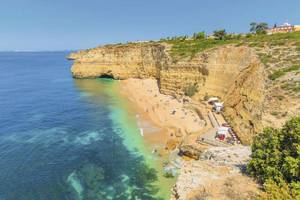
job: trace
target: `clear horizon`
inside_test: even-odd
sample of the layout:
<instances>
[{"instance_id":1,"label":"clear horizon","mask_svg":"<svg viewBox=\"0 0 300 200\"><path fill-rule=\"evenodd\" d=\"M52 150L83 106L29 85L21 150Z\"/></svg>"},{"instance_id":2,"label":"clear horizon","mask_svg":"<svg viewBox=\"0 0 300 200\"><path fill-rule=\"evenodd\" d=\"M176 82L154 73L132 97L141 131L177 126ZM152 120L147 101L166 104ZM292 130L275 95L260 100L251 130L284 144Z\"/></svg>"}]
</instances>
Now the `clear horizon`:
<instances>
[{"instance_id":1,"label":"clear horizon","mask_svg":"<svg viewBox=\"0 0 300 200\"><path fill-rule=\"evenodd\" d=\"M21 1L11 0L8 2L2 2L0 9L0 21L1 25L0 38L0 51L63 51L83 49L89 48L104 44L143 40L156 40L170 36L185 35L191 35L195 32L203 31L210 33L217 29L226 29L227 32L244 33L249 31L249 24L252 22L266 22L271 26L276 23L279 24L286 22L293 24L300 24L300 13L298 9L300 6L300 2L296 0L288 0L284 2L279 0L266 0L262 2L259 0L247 1L229 0L225 2L213 2L189 0L184 1L176 0L166 0L162 2L158 0L147 1L133 0L129 1L115 0L108 1L90 0L84 2L79 0L70 1L62 0L46 0L42 1L34 0L25 0Z\"/></svg>"}]
</instances>

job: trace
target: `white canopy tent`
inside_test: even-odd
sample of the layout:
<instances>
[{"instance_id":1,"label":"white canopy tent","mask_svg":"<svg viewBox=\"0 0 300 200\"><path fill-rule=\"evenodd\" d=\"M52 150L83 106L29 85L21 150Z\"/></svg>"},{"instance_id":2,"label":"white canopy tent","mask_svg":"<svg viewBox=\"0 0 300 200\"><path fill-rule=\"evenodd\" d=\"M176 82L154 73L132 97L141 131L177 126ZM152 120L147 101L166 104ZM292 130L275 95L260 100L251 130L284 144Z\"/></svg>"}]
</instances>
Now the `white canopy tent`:
<instances>
[{"instance_id":1,"label":"white canopy tent","mask_svg":"<svg viewBox=\"0 0 300 200\"><path fill-rule=\"evenodd\" d=\"M209 103L213 103L218 101L219 99L216 97L212 97L208 99L207 102Z\"/></svg>"},{"instance_id":2,"label":"white canopy tent","mask_svg":"<svg viewBox=\"0 0 300 200\"><path fill-rule=\"evenodd\" d=\"M229 127L219 127L217 131L217 135L223 135L227 136L228 133L229 135Z\"/></svg>"}]
</instances>

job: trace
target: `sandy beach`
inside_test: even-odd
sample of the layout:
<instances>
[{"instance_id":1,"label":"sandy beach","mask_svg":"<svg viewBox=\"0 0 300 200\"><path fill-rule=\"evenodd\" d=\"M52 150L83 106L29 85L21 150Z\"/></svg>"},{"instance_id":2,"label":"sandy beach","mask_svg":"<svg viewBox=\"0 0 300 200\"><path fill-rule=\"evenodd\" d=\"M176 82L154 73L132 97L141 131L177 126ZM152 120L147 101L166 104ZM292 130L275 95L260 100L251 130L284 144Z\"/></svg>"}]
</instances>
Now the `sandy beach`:
<instances>
[{"instance_id":1,"label":"sandy beach","mask_svg":"<svg viewBox=\"0 0 300 200\"><path fill-rule=\"evenodd\" d=\"M158 88L157 81L153 79L129 79L125 80L122 80L121 88L121 92L138 110L138 122L142 130L143 135L147 141L153 144L165 144L165 150L171 150L181 141L183 137L191 133L203 131L205 125L205 121L200 119L194 107L191 105L190 100L179 100L171 96L165 95L160 93ZM148 130L147 126L149 122L153 123L159 130L154 131L150 127Z\"/></svg>"},{"instance_id":2,"label":"sandy beach","mask_svg":"<svg viewBox=\"0 0 300 200\"><path fill-rule=\"evenodd\" d=\"M160 93L158 87L156 80L150 79L129 79L121 81L120 88L121 94L125 96L138 113L136 117L138 124L141 129L141 133L149 147L153 149L152 153L157 154L161 159L162 163L160 174L162 177L166 166L178 167L176 183L171 180L166 179L162 179L165 183L170 184L174 183L171 192L171 199L187 199L189 195L196 195L204 189L214 194L216 199L225 195L215 191L214 184L218 183L223 188L229 191L234 190L242 191L250 194L255 193L257 189L255 183L252 183L251 188L243 187L227 187L226 183L238 180L245 185L249 185L249 179L241 174L239 169L230 165L226 166L214 162L209 162L209 158L202 161L190 159L195 155L206 150L211 154L214 150L211 146L207 144L197 143L197 136L208 134L209 130L213 130L207 114L210 110L209 105L198 103L184 96L185 100L166 95ZM228 154L228 162L234 162L234 155L239 155L243 151L248 152L247 147L235 146L231 148L225 147L221 147L216 154L222 160ZM189 151L189 156L178 156L175 150L180 144L180 151ZM237 163L242 159L249 159L249 155L239 157ZM218 121L223 123L221 115L216 115Z\"/></svg>"}]
</instances>

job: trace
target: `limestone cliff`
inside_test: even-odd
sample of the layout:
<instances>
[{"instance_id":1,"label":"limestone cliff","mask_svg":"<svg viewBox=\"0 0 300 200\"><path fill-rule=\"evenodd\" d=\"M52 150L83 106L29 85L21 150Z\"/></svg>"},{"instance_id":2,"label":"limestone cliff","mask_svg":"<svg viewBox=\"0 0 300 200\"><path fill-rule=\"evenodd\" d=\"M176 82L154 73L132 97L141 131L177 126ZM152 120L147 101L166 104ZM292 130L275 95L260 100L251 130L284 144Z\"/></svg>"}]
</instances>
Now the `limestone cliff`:
<instances>
[{"instance_id":1,"label":"limestone cliff","mask_svg":"<svg viewBox=\"0 0 300 200\"><path fill-rule=\"evenodd\" d=\"M158 78L161 66L164 64L164 46L160 45L152 45L140 43L138 44L116 45L107 45L101 48L97 48L84 51L81 51L77 53L73 53L68 57L75 60L74 64L72 68L72 73L74 77L79 78L96 78L104 75L111 76L116 79L137 78L144 78L149 77Z\"/></svg>"},{"instance_id":2,"label":"limestone cliff","mask_svg":"<svg viewBox=\"0 0 300 200\"><path fill-rule=\"evenodd\" d=\"M168 94L176 96L184 94L185 88L191 85L198 88L198 91L194 98L202 99L206 96L218 96L225 102L226 108L224 114L238 134L243 142L249 142L252 135L256 132L260 130L261 124L262 107L264 99L264 71L263 67L255 53L255 51L248 47L224 46L196 54L192 59L183 59L175 62L169 54L169 46L164 43L134 43L123 45L110 45L96 48L89 50L71 54L69 58L74 60L72 71L73 76L77 78L95 78L103 76L110 76L116 79L137 78L154 78L158 80L159 86L162 93Z\"/></svg>"},{"instance_id":3,"label":"limestone cliff","mask_svg":"<svg viewBox=\"0 0 300 200\"><path fill-rule=\"evenodd\" d=\"M248 67L244 69L240 72L224 98L225 100L225 109L224 114L226 118L230 123L244 143L251 143L251 136L261 131L262 129L262 117L264 98L264 80L264 71L262 65L256 60L251 63Z\"/></svg>"}]
</instances>

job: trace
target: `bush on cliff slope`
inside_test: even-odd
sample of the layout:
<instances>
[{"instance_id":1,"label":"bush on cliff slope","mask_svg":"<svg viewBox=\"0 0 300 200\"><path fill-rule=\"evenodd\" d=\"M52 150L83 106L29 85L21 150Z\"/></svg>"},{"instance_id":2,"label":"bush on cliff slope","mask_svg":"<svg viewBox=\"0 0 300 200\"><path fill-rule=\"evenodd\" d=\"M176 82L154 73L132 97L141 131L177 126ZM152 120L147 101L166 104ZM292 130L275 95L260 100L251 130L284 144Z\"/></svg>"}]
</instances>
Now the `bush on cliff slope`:
<instances>
[{"instance_id":1,"label":"bush on cliff slope","mask_svg":"<svg viewBox=\"0 0 300 200\"><path fill-rule=\"evenodd\" d=\"M300 65L294 65L289 67L288 67L278 70L274 72L268 76L269 79L274 80L280 77L285 75L286 73L299 70L300 69Z\"/></svg>"},{"instance_id":2,"label":"bush on cliff slope","mask_svg":"<svg viewBox=\"0 0 300 200\"><path fill-rule=\"evenodd\" d=\"M196 93L198 92L198 88L197 85L193 85L191 84L189 85L183 89L185 95L191 97Z\"/></svg>"},{"instance_id":3,"label":"bush on cliff slope","mask_svg":"<svg viewBox=\"0 0 300 200\"><path fill-rule=\"evenodd\" d=\"M252 47L261 47L265 45L276 46L284 46L287 41L294 43L294 45L298 46L298 50L300 51L300 31L296 32L288 33L280 33L271 35L261 34L249 34L245 35L237 34L226 34L228 35L222 39L224 40L210 39L209 37L201 39L192 37L186 40L181 39L181 37L177 37L162 39L161 42L166 42L172 45L171 52L171 57L178 59L188 57L192 58L195 54L203 51L209 49L219 46L227 44L236 44L237 46L244 45L248 45Z\"/></svg>"},{"instance_id":4,"label":"bush on cliff slope","mask_svg":"<svg viewBox=\"0 0 300 200\"><path fill-rule=\"evenodd\" d=\"M266 192L262 197L262 199L300 199L300 117L295 117L286 122L282 129L267 128L260 134L255 137L252 146L252 158L247 167L248 172L260 182L264 184L264 188Z\"/></svg>"},{"instance_id":5,"label":"bush on cliff slope","mask_svg":"<svg viewBox=\"0 0 300 200\"><path fill-rule=\"evenodd\" d=\"M204 31L201 32L195 33L194 33L192 38L195 40L199 40L207 38L206 37L206 35Z\"/></svg>"}]
</instances>

